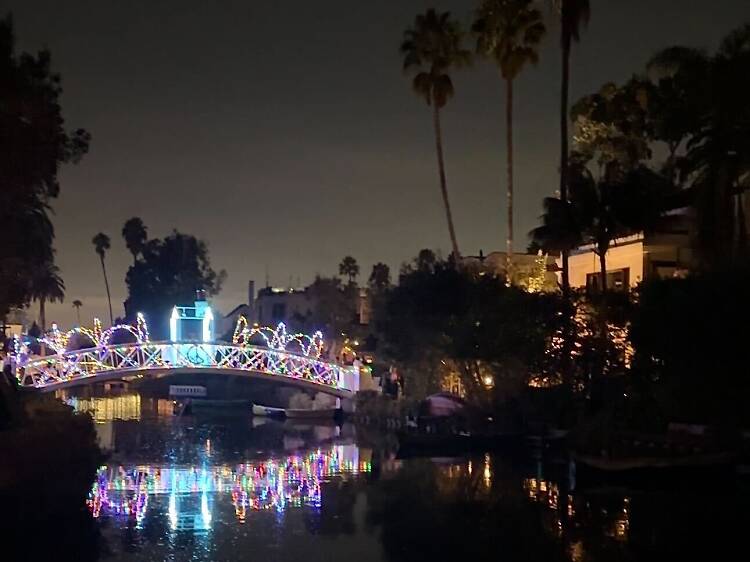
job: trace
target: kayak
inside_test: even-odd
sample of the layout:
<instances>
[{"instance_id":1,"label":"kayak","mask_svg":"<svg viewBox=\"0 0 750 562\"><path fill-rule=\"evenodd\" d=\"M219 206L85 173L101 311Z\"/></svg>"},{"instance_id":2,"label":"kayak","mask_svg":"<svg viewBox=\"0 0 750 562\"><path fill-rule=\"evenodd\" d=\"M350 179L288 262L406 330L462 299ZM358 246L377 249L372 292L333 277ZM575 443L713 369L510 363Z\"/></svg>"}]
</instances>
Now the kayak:
<instances>
[{"instance_id":1,"label":"kayak","mask_svg":"<svg viewBox=\"0 0 750 562\"><path fill-rule=\"evenodd\" d=\"M252 410L253 415L263 417L271 417L282 418L286 416L284 408L277 408L264 406L253 403Z\"/></svg>"}]
</instances>

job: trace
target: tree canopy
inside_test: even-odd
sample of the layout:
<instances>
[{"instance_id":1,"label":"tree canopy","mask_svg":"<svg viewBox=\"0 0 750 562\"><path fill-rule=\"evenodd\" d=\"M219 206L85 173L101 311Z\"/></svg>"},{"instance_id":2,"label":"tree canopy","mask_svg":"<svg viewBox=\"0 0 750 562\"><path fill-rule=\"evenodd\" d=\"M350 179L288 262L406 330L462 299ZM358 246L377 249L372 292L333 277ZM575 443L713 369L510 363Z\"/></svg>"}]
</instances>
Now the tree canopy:
<instances>
[{"instance_id":1,"label":"tree canopy","mask_svg":"<svg viewBox=\"0 0 750 562\"><path fill-rule=\"evenodd\" d=\"M0 20L0 222L3 226L3 242L0 246L0 316L4 316L10 308L27 304L32 295L30 286L31 272L42 264L53 262L54 229L49 217L49 204L60 192L58 174L63 164L78 162L88 149L90 135L82 129L66 131L61 104L61 77L52 70L50 53L46 49L34 54L17 53L12 18L8 16Z\"/></svg>"},{"instance_id":2,"label":"tree canopy","mask_svg":"<svg viewBox=\"0 0 750 562\"><path fill-rule=\"evenodd\" d=\"M133 321L137 313L143 312L155 337L164 337L167 332L169 312L176 305L191 305L195 299L197 290L204 290L208 296L217 295L227 274L224 270L217 272L211 268L207 244L191 235L181 233L175 230L163 239L154 239L146 241L141 254L127 272L126 277L128 296L125 303L126 318Z\"/></svg>"}]
</instances>

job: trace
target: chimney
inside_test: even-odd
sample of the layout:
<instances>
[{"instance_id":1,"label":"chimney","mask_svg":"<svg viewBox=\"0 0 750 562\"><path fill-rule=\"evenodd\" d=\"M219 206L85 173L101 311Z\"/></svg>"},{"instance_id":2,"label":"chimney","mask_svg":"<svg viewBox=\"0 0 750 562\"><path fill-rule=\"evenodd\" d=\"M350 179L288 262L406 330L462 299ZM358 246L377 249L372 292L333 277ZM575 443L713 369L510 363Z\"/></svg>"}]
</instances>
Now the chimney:
<instances>
[{"instance_id":1,"label":"chimney","mask_svg":"<svg viewBox=\"0 0 750 562\"><path fill-rule=\"evenodd\" d=\"M255 303L254 305L255 297L255 287L254 280L248 280L248 299L247 303L248 307L248 311L250 318L247 319L252 322L255 318Z\"/></svg>"}]
</instances>

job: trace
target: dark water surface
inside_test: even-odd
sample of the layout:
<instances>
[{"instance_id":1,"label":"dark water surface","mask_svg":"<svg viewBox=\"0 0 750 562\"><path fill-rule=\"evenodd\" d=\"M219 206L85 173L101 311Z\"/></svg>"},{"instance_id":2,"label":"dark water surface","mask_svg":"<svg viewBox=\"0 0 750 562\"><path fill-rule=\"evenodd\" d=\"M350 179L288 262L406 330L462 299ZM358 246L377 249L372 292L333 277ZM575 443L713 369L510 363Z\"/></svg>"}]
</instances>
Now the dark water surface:
<instances>
[{"instance_id":1,"label":"dark water surface","mask_svg":"<svg viewBox=\"0 0 750 562\"><path fill-rule=\"evenodd\" d=\"M684 480L622 484L585 481L566 464L534 453L508 455L480 454L464 458L426 458L399 460L393 453L393 437L350 426L318 426L273 422L241 414L233 416L199 415L175 419L168 402L126 395L118 397L73 400L75 407L93 413L101 443L112 451L92 488L85 517L66 526L63 535L81 533L57 559L129 561L418 561L423 560L586 561L719 559L740 548L730 559L747 559L750 507L747 483L731 474Z\"/></svg>"}]
</instances>

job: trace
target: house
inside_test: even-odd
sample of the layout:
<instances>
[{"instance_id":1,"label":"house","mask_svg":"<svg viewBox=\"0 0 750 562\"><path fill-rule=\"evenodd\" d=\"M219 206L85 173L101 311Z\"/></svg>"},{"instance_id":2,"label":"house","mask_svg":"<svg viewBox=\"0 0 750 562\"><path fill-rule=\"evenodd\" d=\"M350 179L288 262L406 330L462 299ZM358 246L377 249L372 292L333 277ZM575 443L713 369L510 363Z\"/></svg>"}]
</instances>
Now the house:
<instances>
[{"instance_id":1,"label":"house","mask_svg":"<svg viewBox=\"0 0 750 562\"><path fill-rule=\"evenodd\" d=\"M531 279L541 276L541 290L548 291L553 291L557 289L557 279L554 272L555 266L555 257L531 253L513 253L510 262L510 274L508 270L507 252L501 251L491 252L485 256L480 249L479 256L466 256L462 258L463 268L481 275L485 274L496 275L510 280L513 285L524 287L528 287Z\"/></svg>"},{"instance_id":2,"label":"house","mask_svg":"<svg viewBox=\"0 0 750 562\"><path fill-rule=\"evenodd\" d=\"M642 281L652 278L683 277L694 265L694 253L690 245L692 221L690 213L685 209L677 209L667 213L655 231L647 233L641 232L615 239L606 254L607 280L607 289L625 291L635 287ZM601 285L601 270L599 257L591 244L574 249L569 256L569 278L571 288L585 288L590 291L597 291ZM561 260L557 259L557 264L561 269Z\"/></svg>"}]
</instances>

